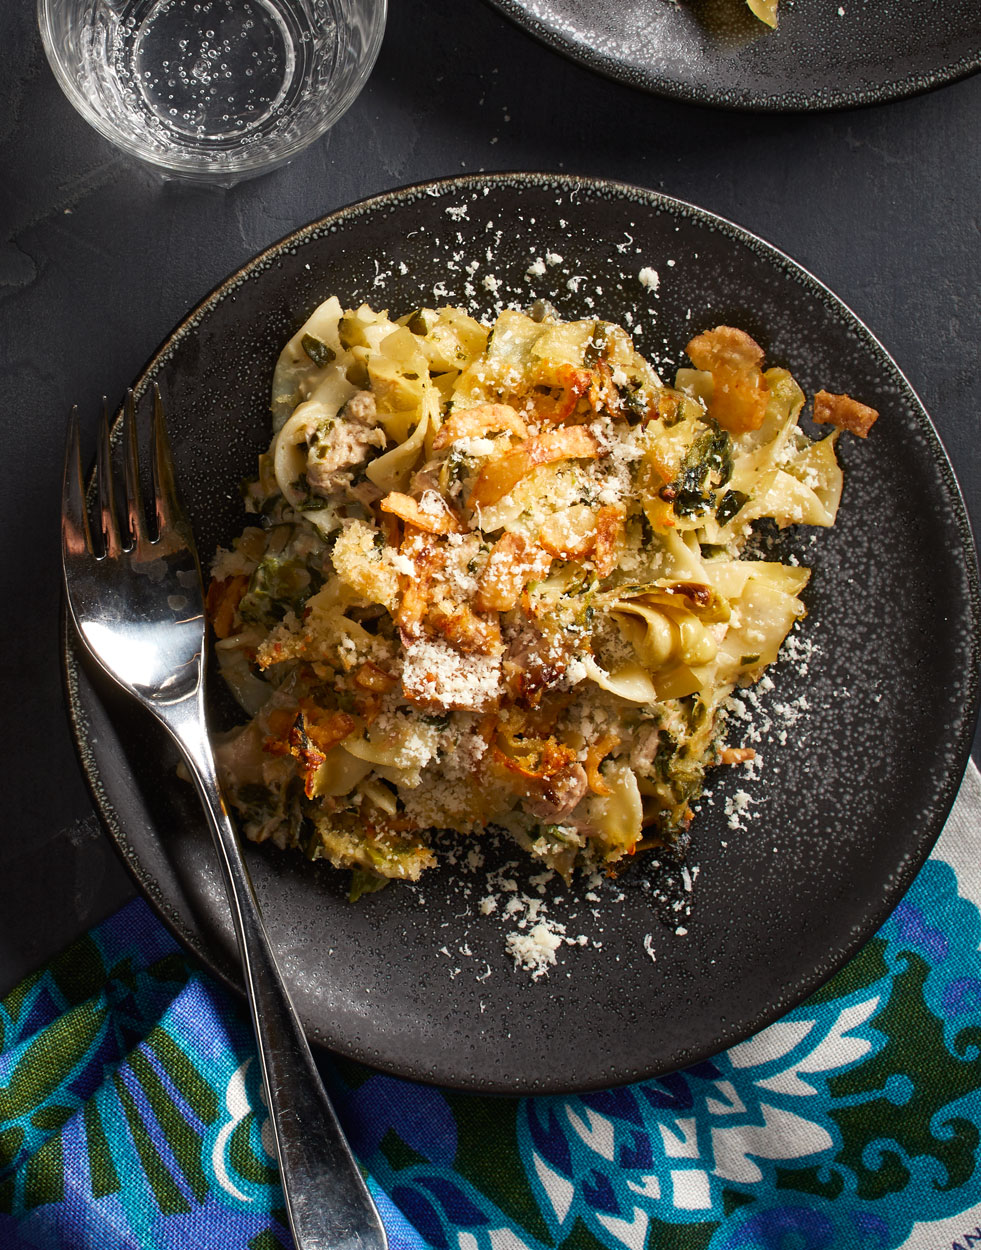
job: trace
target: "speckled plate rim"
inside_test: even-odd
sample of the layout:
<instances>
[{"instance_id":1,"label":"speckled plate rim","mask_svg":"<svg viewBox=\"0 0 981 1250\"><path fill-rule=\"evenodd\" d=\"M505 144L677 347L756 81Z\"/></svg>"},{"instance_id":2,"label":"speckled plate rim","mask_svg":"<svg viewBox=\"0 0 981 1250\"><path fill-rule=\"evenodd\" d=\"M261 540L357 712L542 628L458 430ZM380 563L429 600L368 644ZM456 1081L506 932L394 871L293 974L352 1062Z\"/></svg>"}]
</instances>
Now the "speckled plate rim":
<instances>
[{"instance_id":1,"label":"speckled plate rim","mask_svg":"<svg viewBox=\"0 0 981 1250\"><path fill-rule=\"evenodd\" d=\"M832 84L821 97L783 91L753 100L722 90L705 90L679 79L663 77L654 71L637 71L614 57L605 55L597 48L564 36L560 31L528 14L522 0L485 0L488 4L519 28L558 54L606 78L653 95L708 107L750 113L787 113L835 111L872 106L924 94L961 80L981 71L981 48L973 55L929 72L908 75L870 87L838 90Z\"/></svg>"},{"instance_id":2,"label":"speckled plate rim","mask_svg":"<svg viewBox=\"0 0 981 1250\"><path fill-rule=\"evenodd\" d=\"M700 1062L759 1032L817 991L849 961L888 918L927 859L953 807L970 755L981 705L981 587L975 543L962 493L942 440L919 397L885 347L859 317L819 279L779 249L744 228L705 209L649 189L612 180L573 175L522 171L448 177L399 187L343 207L280 238L228 276L200 301L163 341L139 373L133 389L138 400L151 386L155 373L185 336L192 334L207 312L258 272L274 263L282 252L305 243L362 214L396 209L417 199L484 190L484 186L547 189L566 194L580 193L634 200L654 210L693 218L748 248L793 278L837 315L849 318L851 328L910 401L911 411L928 436L935 462L956 510L955 521L965 562L967 597L963 614L970 628L970 665L964 667L964 712L956 736L947 745L951 765L928 807L915 847L891 877L880 900L869 903L862 926L851 931L819 967L801 975L778 1002L752 1020L723 1030L709 1043L687 1050L683 1067ZM61 648L63 684L72 735L97 815L140 891L175 937L198 957L211 974L242 998L244 986L228 975L207 945L188 929L181 915L168 906L142 868L140 859L100 783L98 766L88 741L86 715L78 696L79 656L63 604L61 619ZM660 1076L679 1067L675 1064L569 1085L558 1075L554 1083L535 1085L534 1094L576 1094ZM424 1075L408 1067L368 1061L358 1048L326 1044L323 1038L311 1034L313 1045L403 1078L429 1083ZM441 1080L439 1084L466 1092L525 1096L531 1089L506 1087L487 1079Z\"/></svg>"}]
</instances>

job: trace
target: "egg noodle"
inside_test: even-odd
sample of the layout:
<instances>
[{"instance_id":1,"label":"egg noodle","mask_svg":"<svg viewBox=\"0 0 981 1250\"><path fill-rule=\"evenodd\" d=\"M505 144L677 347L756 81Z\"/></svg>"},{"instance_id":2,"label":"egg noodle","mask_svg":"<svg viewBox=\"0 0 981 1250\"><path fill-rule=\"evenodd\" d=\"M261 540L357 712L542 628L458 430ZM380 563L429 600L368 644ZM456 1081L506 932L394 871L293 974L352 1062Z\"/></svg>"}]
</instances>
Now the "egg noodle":
<instances>
[{"instance_id":1,"label":"egg noodle","mask_svg":"<svg viewBox=\"0 0 981 1250\"><path fill-rule=\"evenodd\" d=\"M648 846L683 843L707 765L748 759L753 752L721 747L721 707L736 686L757 682L801 616L808 569L746 554L756 520L832 526L843 487L833 433L814 442L797 427L805 396L785 368L762 369L763 351L743 331L717 326L688 343L692 363L666 387L620 326L592 319L563 323L548 304L503 313L488 327L458 308L418 309L396 320L367 306L345 311L333 296L290 338L275 369L272 404L274 437L245 493L246 509L262 518L216 556L208 602L222 674L251 720L222 738L218 751L223 782L250 838L294 847L353 871L352 897L395 878L414 880L435 861L431 832L449 828L465 839L490 827L505 831L535 859L568 879L575 868L607 869ZM851 399L819 392L814 416L865 435L876 413Z\"/></svg>"}]
</instances>

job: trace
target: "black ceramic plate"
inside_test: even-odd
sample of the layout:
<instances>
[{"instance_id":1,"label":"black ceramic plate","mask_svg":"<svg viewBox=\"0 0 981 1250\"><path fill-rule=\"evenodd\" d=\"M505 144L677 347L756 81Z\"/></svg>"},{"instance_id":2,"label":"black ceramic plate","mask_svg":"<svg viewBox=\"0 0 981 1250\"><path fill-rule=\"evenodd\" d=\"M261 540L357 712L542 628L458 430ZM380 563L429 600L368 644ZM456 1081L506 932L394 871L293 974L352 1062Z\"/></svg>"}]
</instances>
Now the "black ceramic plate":
<instances>
[{"instance_id":1,"label":"black ceramic plate","mask_svg":"<svg viewBox=\"0 0 981 1250\"><path fill-rule=\"evenodd\" d=\"M269 377L280 346L321 299L332 293L353 306L365 300L399 313L425 302L458 301L487 316L497 302L549 297L567 317L597 315L634 325L638 345L670 374L692 332L724 321L744 327L765 346L770 362L790 364L806 390L847 391L882 410L869 440L841 439L847 493L836 528L785 539L814 569L804 633L813 652L806 675L799 659L780 665L758 716L764 776L754 783L720 769L695 821L688 874L636 862L617 882L536 885L513 851L488 843L484 867L445 866L414 887L396 886L349 905L342 873L268 847L249 847L248 859L274 942L310 1035L338 1052L405 1076L487 1091L571 1091L623 1082L686 1065L742 1038L791 1007L832 973L880 923L904 891L941 829L968 756L978 695L978 594L969 527L954 478L930 421L895 365L864 326L817 281L767 244L704 212L646 191L614 184L535 175L501 175L446 181L383 195L299 231L256 258L213 293L171 335L135 384L139 395L159 381L169 410L181 485L204 556L242 527L236 487L267 443ZM77 743L103 819L142 887L180 937L222 976L237 981L231 932L205 829L191 790L173 776L174 756L145 717L88 677L68 647L68 688ZM505 916L509 898L536 897L579 944L562 946L557 966L538 982L514 967L504 943L519 918ZM725 807L740 786L751 796L744 828L732 828ZM491 894L499 901L490 915L479 904Z\"/></svg>"},{"instance_id":2,"label":"black ceramic plate","mask_svg":"<svg viewBox=\"0 0 981 1250\"><path fill-rule=\"evenodd\" d=\"M981 6L974 0L780 0L778 29L772 32L751 14L742 0L490 0L505 15L556 50L612 78L660 95L733 109L786 111L826 109L885 102L949 83L981 68Z\"/></svg>"}]
</instances>

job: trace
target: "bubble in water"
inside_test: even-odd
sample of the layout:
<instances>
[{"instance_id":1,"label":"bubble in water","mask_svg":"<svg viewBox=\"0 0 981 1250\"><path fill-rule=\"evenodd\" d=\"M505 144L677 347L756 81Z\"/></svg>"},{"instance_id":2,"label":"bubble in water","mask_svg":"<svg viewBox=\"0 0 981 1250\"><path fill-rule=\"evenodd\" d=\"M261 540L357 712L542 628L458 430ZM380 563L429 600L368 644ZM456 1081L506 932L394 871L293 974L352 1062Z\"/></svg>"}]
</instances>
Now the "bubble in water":
<instances>
[{"instance_id":1,"label":"bubble in water","mask_svg":"<svg viewBox=\"0 0 981 1250\"><path fill-rule=\"evenodd\" d=\"M308 66L306 49L318 43L318 34L299 25L285 25L280 16L281 0L124 0L123 15L106 20L105 37L92 43L92 53L102 56L103 68L90 70L93 95L114 78L118 87L105 105L106 116L139 143L141 135L158 149L191 154L223 146L230 154L245 145L264 144L294 124L296 105L310 85L301 82ZM323 14L332 22L329 4ZM329 81L329 69L321 79Z\"/></svg>"}]
</instances>

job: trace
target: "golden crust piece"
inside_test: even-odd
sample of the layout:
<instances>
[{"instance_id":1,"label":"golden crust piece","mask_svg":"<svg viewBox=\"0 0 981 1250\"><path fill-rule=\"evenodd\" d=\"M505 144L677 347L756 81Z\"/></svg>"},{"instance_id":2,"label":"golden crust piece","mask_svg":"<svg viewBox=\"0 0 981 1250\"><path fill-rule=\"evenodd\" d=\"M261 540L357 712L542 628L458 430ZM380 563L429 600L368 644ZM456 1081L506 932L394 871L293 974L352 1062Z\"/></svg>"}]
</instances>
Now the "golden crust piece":
<instances>
[{"instance_id":1,"label":"golden crust piece","mask_svg":"<svg viewBox=\"0 0 981 1250\"><path fill-rule=\"evenodd\" d=\"M731 326L718 326L695 337L687 345L686 352L698 368L712 372L717 365L724 364L735 369L747 370L761 367L764 357L764 351L746 332Z\"/></svg>"},{"instance_id":2,"label":"golden crust piece","mask_svg":"<svg viewBox=\"0 0 981 1250\"><path fill-rule=\"evenodd\" d=\"M233 577L219 580L213 578L209 586L206 599L206 613L217 638L222 639L229 637L233 631L235 615L239 604L248 589L249 577L245 575L237 575Z\"/></svg>"},{"instance_id":3,"label":"golden crust piece","mask_svg":"<svg viewBox=\"0 0 981 1250\"><path fill-rule=\"evenodd\" d=\"M269 733L263 743L263 751L274 756L292 755L297 761L297 770L303 782L305 795L312 799L317 772L324 761L329 750L351 734L356 726L355 720L344 711L320 709L311 699L302 699L298 707L276 709L267 717Z\"/></svg>"},{"instance_id":4,"label":"golden crust piece","mask_svg":"<svg viewBox=\"0 0 981 1250\"><path fill-rule=\"evenodd\" d=\"M474 605L478 611L507 611L514 607L528 582L547 574L551 562L549 554L517 532L505 532L492 549L477 589Z\"/></svg>"},{"instance_id":5,"label":"golden crust piece","mask_svg":"<svg viewBox=\"0 0 981 1250\"><path fill-rule=\"evenodd\" d=\"M596 513L592 507L582 504L575 504L570 507L558 510L548 515L543 521L539 530L539 541L544 549L552 556L564 560L581 560L586 558L593 549L596 539Z\"/></svg>"},{"instance_id":6,"label":"golden crust piece","mask_svg":"<svg viewBox=\"0 0 981 1250\"><path fill-rule=\"evenodd\" d=\"M769 389L761 369L764 356L763 349L744 331L728 326L720 326L696 336L685 350L697 368L711 373L713 380L713 393L708 412L729 433L740 433L759 429L765 418Z\"/></svg>"},{"instance_id":7,"label":"golden crust piece","mask_svg":"<svg viewBox=\"0 0 981 1250\"><path fill-rule=\"evenodd\" d=\"M302 730L306 737L321 751L325 753L351 734L356 726L355 720L342 710L322 709L311 699L305 698L300 700L300 708L302 715ZM291 744L293 732L298 728L295 724L291 732Z\"/></svg>"},{"instance_id":8,"label":"golden crust piece","mask_svg":"<svg viewBox=\"0 0 981 1250\"><path fill-rule=\"evenodd\" d=\"M606 505L596 510L584 505L574 505L551 514L540 526L539 541L546 552L557 558L565 560L585 560L591 556L596 573L602 578L608 576L616 566L624 527L624 510L620 506Z\"/></svg>"},{"instance_id":9,"label":"golden crust piece","mask_svg":"<svg viewBox=\"0 0 981 1250\"><path fill-rule=\"evenodd\" d=\"M557 371L560 385L557 389L557 394L537 396L534 401L535 414L539 421L550 424L559 425L569 420L576 410L580 399L590 394L595 388L597 375L591 370L578 368L571 365L562 365ZM593 402L589 405L595 408Z\"/></svg>"},{"instance_id":10,"label":"golden crust piece","mask_svg":"<svg viewBox=\"0 0 981 1250\"><path fill-rule=\"evenodd\" d=\"M583 426L565 426L533 437L501 456L488 462L482 469L474 486L470 501L473 507L487 507L497 503L507 495L521 479L531 473L538 466L565 459L596 459L599 455L598 443L594 435Z\"/></svg>"},{"instance_id":11,"label":"golden crust piece","mask_svg":"<svg viewBox=\"0 0 981 1250\"><path fill-rule=\"evenodd\" d=\"M589 746L584 764L589 790L593 793L602 796L612 794L611 789L604 780L599 770L600 765L607 755L613 752L620 743L621 739L617 734L607 732Z\"/></svg>"},{"instance_id":12,"label":"golden crust piece","mask_svg":"<svg viewBox=\"0 0 981 1250\"><path fill-rule=\"evenodd\" d=\"M440 495L431 491L426 493L421 501L399 492L391 492L380 501L378 505L381 511L395 515L405 522L425 532L434 534L463 533L465 528Z\"/></svg>"},{"instance_id":13,"label":"golden crust piece","mask_svg":"<svg viewBox=\"0 0 981 1250\"><path fill-rule=\"evenodd\" d=\"M425 534L410 529L400 551L413 565L413 574L400 573L401 598L396 617L403 643L429 636L440 636L462 652L475 652L486 655L497 655L502 649L500 627L496 618L479 615L468 604L456 602L437 581L446 561L446 549Z\"/></svg>"},{"instance_id":14,"label":"golden crust piece","mask_svg":"<svg viewBox=\"0 0 981 1250\"><path fill-rule=\"evenodd\" d=\"M461 438L477 437L492 432L509 432L521 439L527 438L527 427L512 406L498 403L485 403L466 409L454 411L439 429L433 440L433 451L442 450Z\"/></svg>"},{"instance_id":15,"label":"golden crust piece","mask_svg":"<svg viewBox=\"0 0 981 1250\"><path fill-rule=\"evenodd\" d=\"M503 650L500 626L496 617L478 614L466 604L454 602L446 597L437 601L430 610L427 620L433 631L441 636L461 653L475 653L488 656L498 656Z\"/></svg>"},{"instance_id":16,"label":"golden crust piece","mask_svg":"<svg viewBox=\"0 0 981 1250\"><path fill-rule=\"evenodd\" d=\"M552 738L545 740L527 740L518 744L505 733L498 738L512 749L508 753L495 744L491 749L491 762L502 782L523 795L531 811L543 819L559 818L569 813L586 793L588 786L585 770L576 758L576 751Z\"/></svg>"},{"instance_id":17,"label":"golden crust piece","mask_svg":"<svg viewBox=\"0 0 981 1250\"><path fill-rule=\"evenodd\" d=\"M410 561L413 566L412 574L399 573L401 598L396 615L396 621L403 639L419 637L423 621L429 608L430 586L433 578L445 562L445 552L441 550L423 533L408 526L400 554Z\"/></svg>"},{"instance_id":18,"label":"golden crust piece","mask_svg":"<svg viewBox=\"0 0 981 1250\"><path fill-rule=\"evenodd\" d=\"M363 690L376 693L383 693L389 690L397 683L395 678L371 661L365 661L359 668L354 676L354 684Z\"/></svg>"},{"instance_id":19,"label":"golden crust piece","mask_svg":"<svg viewBox=\"0 0 981 1250\"><path fill-rule=\"evenodd\" d=\"M816 424L829 424L863 438L867 437L869 432L879 415L878 411L854 399L846 394L834 394L820 389L814 396L814 411L813 418Z\"/></svg>"},{"instance_id":20,"label":"golden crust piece","mask_svg":"<svg viewBox=\"0 0 981 1250\"><path fill-rule=\"evenodd\" d=\"M593 565L597 575L601 578L609 576L617 565L625 520L624 510L620 506L608 505L600 508L597 517L595 541L592 554Z\"/></svg>"},{"instance_id":21,"label":"golden crust piece","mask_svg":"<svg viewBox=\"0 0 981 1250\"><path fill-rule=\"evenodd\" d=\"M752 748L739 748L725 747L720 750L719 755L719 763L723 765L730 765L746 763L755 760L756 756L756 751Z\"/></svg>"}]
</instances>

